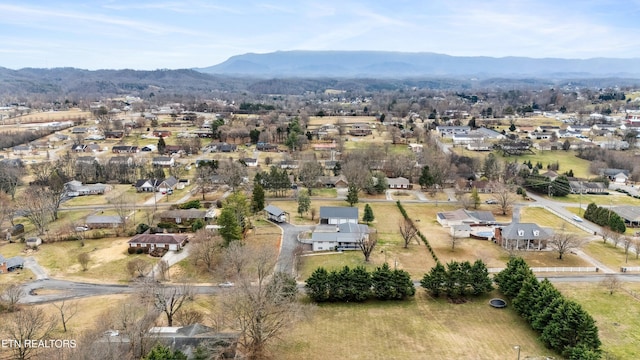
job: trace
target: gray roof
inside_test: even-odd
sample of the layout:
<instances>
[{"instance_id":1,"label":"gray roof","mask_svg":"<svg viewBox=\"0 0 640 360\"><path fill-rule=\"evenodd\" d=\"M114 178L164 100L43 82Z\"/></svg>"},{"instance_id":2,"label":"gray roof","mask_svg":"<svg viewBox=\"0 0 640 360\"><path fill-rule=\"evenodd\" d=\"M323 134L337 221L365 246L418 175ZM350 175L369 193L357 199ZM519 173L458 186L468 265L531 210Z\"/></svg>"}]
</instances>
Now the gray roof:
<instances>
[{"instance_id":1,"label":"gray roof","mask_svg":"<svg viewBox=\"0 0 640 360\"><path fill-rule=\"evenodd\" d=\"M465 211L468 215L486 223L489 222L494 222L496 221L494 216L493 216L492 212L488 211L471 211L465 210Z\"/></svg>"},{"instance_id":2,"label":"gray roof","mask_svg":"<svg viewBox=\"0 0 640 360\"><path fill-rule=\"evenodd\" d=\"M285 211L277 207L272 205L267 205L264 210L268 213L274 216L279 216L285 214Z\"/></svg>"},{"instance_id":3,"label":"gray roof","mask_svg":"<svg viewBox=\"0 0 640 360\"><path fill-rule=\"evenodd\" d=\"M87 217L85 222L88 224L118 224L122 223L122 219L118 216L98 215L91 215Z\"/></svg>"},{"instance_id":4,"label":"gray roof","mask_svg":"<svg viewBox=\"0 0 640 360\"><path fill-rule=\"evenodd\" d=\"M12 268L18 266L22 266L24 263L24 258L23 258L19 256L17 256L10 258L6 259L6 264L7 268Z\"/></svg>"},{"instance_id":5,"label":"gray roof","mask_svg":"<svg viewBox=\"0 0 640 360\"><path fill-rule=\"evenodd\" d=\"M161 213L160 216L162 218L172 218L193 219L204 219L208 211L203 210L193 209L177 209L175 210L169 210Z\"/></svg>"},{"instance_id":6,"label":"gray roof","mask_svg":"<svg viewBox=\"0 0 640 360\"><path fill-rule=\"evenodd\" d=\"M320 208L320 218L332 218L353 219L358 219L358 208L354 207L336 207L324 206Z\"/></svg>"},{"instance_id":7,"label":"gray roof","mask_svg":"<svg viewBox=\"0 0 640 360\"><path fill-rule=\"evenodd\" d=\"M348 242L356 243L359 239L360 235L359 233L351 233L333 232L335 233L327 232L313 232L312 235L312 241L320 241L339 242L343 243Z\"/></svg>"},{"instance_id":8,"label":"gray roof","mask_svg":"<svg viewBox=\"0 0 640 360\"><path fill-rule=\"evenodd\" d=\"M640 221L640 207L636 206L626 205L628 206L620 206L612 207L611 210L625 220L630 221Z\"/></svg>"},{"instance_id":9,"label":"gray roof","mask_svg":"<svg viewBox=\"0 0 640 360\"><path fill-rule=\"evenodd\" d=\"M550 231L544 229L534 223L513 223L509 225L502 228L502 237L505 239L545 239L550 237Z\"/></svg>"}]
</instances>

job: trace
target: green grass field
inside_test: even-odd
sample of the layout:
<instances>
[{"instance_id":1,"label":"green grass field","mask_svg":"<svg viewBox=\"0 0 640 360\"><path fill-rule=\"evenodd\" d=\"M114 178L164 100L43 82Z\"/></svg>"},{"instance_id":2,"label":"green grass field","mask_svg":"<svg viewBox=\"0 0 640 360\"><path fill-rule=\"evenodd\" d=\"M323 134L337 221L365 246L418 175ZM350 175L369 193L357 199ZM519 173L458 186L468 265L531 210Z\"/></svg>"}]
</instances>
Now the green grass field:
<instances>
[{"instance_id":1,"label":"green grass field","mask_svg":"<svg viewBox=\"0 0 640 360\"><path fill-rule=\"evenodd\" d=\"M488 304L489 299L498 295L497 293L474 299L467 303L458 305L452 304L443 299L432 300L419 288L415 299L399 302L384 302L372 301L362 304L320 304L307 321L296 324L273 349L278 359L386 359L515 359L517 354L512 346L521 345L521 358L544 355L558 357L544 347L526 322L519 317L511 308L493 309Z\"/></svg>"},{"instance_id":2,"label":"green grass field","mask_svg":"<svg viewBox=\"0 0 640 360\"><path fill-rule=\"evenodd\" d=\"M557 172L561 174L572 169L575 177L586 178L594 177L595 176L589 173L589 166L590 162L587 160L581 159L575 156L576 152L574 151L565 151L561 150L555 151L544 151L534 150L536 154L530 154L518 156L508 156L506 157L501 154L498 154L500 159L505 162L511 162L515 161L521 164L525 161L531 161L534 165L538 162L542 162L543 168L540 173L546 172L546 165L558 162L560 166L559 170Z\"/></svg>"}]
</instances>

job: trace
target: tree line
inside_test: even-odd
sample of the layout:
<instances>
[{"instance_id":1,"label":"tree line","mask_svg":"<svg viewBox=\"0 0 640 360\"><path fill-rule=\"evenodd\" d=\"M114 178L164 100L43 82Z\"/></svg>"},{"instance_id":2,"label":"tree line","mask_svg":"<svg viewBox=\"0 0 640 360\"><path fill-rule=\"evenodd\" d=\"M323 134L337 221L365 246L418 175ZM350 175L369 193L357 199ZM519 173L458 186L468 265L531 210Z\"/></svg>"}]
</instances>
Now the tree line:
<instances>
[{"instance_id":1,"label":"tree line","mask_svg":"<svg viewBox=\"0 0 640 360\"><path fill-rule=\"evenodd\" d=\"M556 351L564 357L571 360L596 360L601 358L601 342L598 335L598 329L593 318L577 303L564 297L548 280L538 281L534 274L524 260L518 256L509 260L505 269L496 275L494 279L500 291L511 299L515 309L540 335L540 339L547 347Z\"/></svg>"},{"instance_id":2,"label":"tree line","mask_svg":"<svg viewBox=\"0 0 640 360\"><path fill-rule=\"evenodd\" d=\"M590 203L587 208L584 214L584 218L595 223L599 225L609 227L612 231L623 234L626 230L626 226L623 219L617 214L611 210L606 208L597 206L595 203Z\"/></svg>"}]
</instances>

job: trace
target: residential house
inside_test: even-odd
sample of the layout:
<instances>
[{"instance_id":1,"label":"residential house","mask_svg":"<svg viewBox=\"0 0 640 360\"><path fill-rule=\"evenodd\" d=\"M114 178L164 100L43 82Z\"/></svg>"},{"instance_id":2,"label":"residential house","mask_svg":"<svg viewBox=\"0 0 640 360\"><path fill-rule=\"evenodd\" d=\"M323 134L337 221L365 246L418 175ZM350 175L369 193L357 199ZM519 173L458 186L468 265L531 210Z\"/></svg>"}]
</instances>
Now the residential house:
<instances>
[{"instance_id":1,"label":"residential house","mask_svg":"<svg viewBox=\"0 0 640 360\"><path fill-rule=\"evenodd\" d=\"M139 234L131 238L128 242L130 248L140 248L151 251L157 248L170 250L171 251L176 251L181 250L183 246L187 243L188 236L183 234Z\"/></svg>"},{"instance_id":2,"label":"residential house","mask_svg":"<svg viewBox=\"0 0 640 360\"><path fill-rule=\"evenodd\" d=\"M609 150L625 150L629 149L630 145L627 141L615 139L609 139L598 143L598 147Z\"/></svg>"},{"instance_id":3,"label":"residential house","mask_svg":"<svg viewBox=\"0 0 640 360\"><path fill-rule=\"evenodd\" d=\"M98 144L92 143L93 144L88 144L86 150L88 152L97 152L101 151L102 148Z\"/></svg>"},{"instance_id":4,"label":"residential house","mask_svg":"<svg viewBox=\"0 0 640 360\"><path fill-rule=\"evenodd\" d=\"M529 133L528 137L531 139L538 140L547 140L551 139L554 134L555 136L555 133L547 132L539 132L536 131Z\"/></svg>"},{"instance_id":5,"label":"residential house","mask_svg":"<svg viewBox=\"0 0 640 360\"><path fill-rule=\"evenodd\" d=\"M89 131L88 128L84 127L76 127L72 129L71 133L74 134L84 134L88 132Z\"/></svg>"},{"instance_id":6,"label":"residential house","mask_svg":"<svg viewBox=\"0 0 640 360\"><path fill-rule=\"evenodd\" d=\"M152 160L152 164L153 166L162 167L171 167L175 165L175 161L174 158L165 156L160 156L158 157L154 157Z\"/></svg>"},{"instance_id":7,"label":"residential house","mask_svg":"<svg viewBox=\"0 0 640 360\"><path fill-rule=\"evenodd\" d=\"M32 148L30 145L16 145L18 146L14 146L12 150L14 155L27 155L31 153L33 149Z\"/></svg>"},{"instance_id":8,"label":"residential house","mask_svg":"<svg viewBox=\"0 0 640 360\"><path fill-rule=\"evenodd\" d=\"M412 185L408 179L403 177L398 177L394 178L386 178L388 186L391 189L412 189Z\"/></svg>"},{"instance_id":9,"label":"residential house","mask_svg":"<svg viewBox=\"0 0 640 360\"><path fill-rule=\"evenodd\" d=\"M640 206L635 206L627 205L625 206L620 206L610 207L611 210L622 218L624 222L627 227L632 228L640 227Z\"/></svg>"},{"instance_id":10,"label":"residential house","mask_svg":"<svg viewBox=\"0 0 640 360\"><path fill-rule=\"evenodd\" d=\"M138 192L157 192L157 191L165 193L170 189L172 190L178 185L178 181L175 177L171 176L169 178L163 179L154 178L146 179L138 179L134 186Z\"/></svg>"},{"instance_id":11,"label":"residential house","mask_svg":"<svg viewBox=\"0 0 640 360\"><path fill-rule=\"evenodd\" d=\"M122 225L122 220L120 216L111 215L89 215L85 220L85 225L91 229L106 228L114 228Z\"/></svg>"},{"instance_id":12,"label":"residential house","mask_svg":"<svg viewBox=\"0 0 640 360\"><path fill-rule=\"evenodd\" d=\"M316 151L331 151L336 149L338 145L334 142L326 142L324 143L316 143L312 144L312 148Z\"/></svg>"},{"instance_id":13,"label":"residential house","mask_svg":"<svg viewBox=\"0 0 640 360\"><path fill-rule=\"evenodd\" d=\"M237 150L237 145L233 144L223 143L222 144L218 144L216 147L217 151L226 153L233 152Z\"/></svg>"},{"instance_id":14,"label":"residential house","mask_svg":"<svg viewBox=\"0 0 640 360\"><path fill-rule=\"evenodd\" d=\"M540 175L549 178L550 181L554 181L559 175L557 172L550 170Z\"/></svg>"},{"instance_id":15,"label":"residential house","mask_svg":"<svg viewBox=\"0 0 640 360\"><path fill-rule=\"evenodd\" d=\"M408 146L408 147L412 152L416 153L420 153L422 152L424 147L423 144L410 143Z\"/></svg>"},{"instance_id":16,"label":"residential house","mask_svg":"<svg viewBox=\"0 0 640 360\"><path fill-rule=\"evenodd\" d=\"M147 145L141 148L140 151L145 152L152 152L157 151L157 146L155 145L150 145L152 144L148 145Z\"/></svg>"},{"instance_id":17,"label":"residential house","mask_svg":"<svg viewBox=\"0 0 640 360\"><path fill-rule=\"evenodd\" d=\"M117 145L112 147L112 152L115 153L137 153L140 149L136 146L121 145Z\"/></svg>"},{"instance_id":18,"label":"residential house","mask_svg":"<svg viewBox=\"0 0 640 360\"><path fill-rule=\"evenodd\" d=\"M155 137L161 137L166 138L171 136L171 131L165 130L154 130L151 134Z\"/></svg>"},{"instance_id":19,"label":"residential house","mask_svg":"<svg viewBox=\"0 0 640 360\"><path fill-rule=\"evenodd\" d=\"M15 270L22 269L24 264L24 260L22 257L18 256L13 257L9 258L4 258L1 254L0 256L0 274L5 273L7 273Z\"/></svg>"},{"instance_id":20,"label":"residential house","mask_svg":"<svg viewBox=\"0 0 640 360\"><path fill-rule=\"evenodd\" d=\"M99 184L87 184L83 185L82 182L75 180L65 183L67 191L67 196L72 196L99 195L103 194L111 190L113 186L97 183Z\"/></svg>"},{"instance_id":21,"label":"residential house","mask_svg":"<svg viewBox=\"0 0 640 360\"><path fill-rule=\"evenodd\" d=\"M297 160L282 160L280 163L280 168L285 169L297 169L299 166L299 164Z\"/></svg>"},{"instance_id":22,"label":"residential house","mask_svg":"<svg viewBox=\"0 0 640 360\"><path fill-rule=\"evenodd\" d=\"M267 214L268 219L279 223L283 223L287 221L287 212L277 207L272 205L267 205L264 210Z\"/></svg>"},{"instance_id":23,"label":"residential house","mask_svg":"<svg viewBox=\"0 0 640 360\"><path fill-rule=\"evenodd\" d=\"M321 186L329 188L347 188L348 186L348 182L345 176L341 174L342 175L336 176L322 176L318 177L318 182Z\"/></svg>"},{"instance_id":24,"label":"residential house","mask_svg":"<svg viewBox=\"0 0 640 360\"><path fill-rule=\"evenodd\" d=\"M533 223L513 223L507 226L499 227L494 228L494 242L506 249L511 250L518 250L522 251L533 250L542 250L546 248L547 242L551 236L550 231L544 229Z\"/></svg>"},{"instance_id":25,"label":"residential house","mask_svg":"<svg viewBox=\"0 0 640 360\"><path fill-rule=\"evenodd\" d=\"M436 220L444 227L449 227L455 225L470 224L483 225L491 225L497 223L491 211L472 211L464 209L459 209L454 211L438 212L436 215Z\"/></svg>"},{"instance_id":26,"label":"residential house","mask_svg":"<svg viewBox=\"0 0 640 360\"><path fill-rule=\"evenodd\" d=\"M254 158L243 158L242 160L247 167L257 167L258 165L258 159Z\"/></svg>"},{"instance_id":27,"label":"residential house","mask_svg":"<svg viewBox=\"0 0 640 360\"><path fill-rule=\"evenodd\" d=\"M358 207L343 207L321 206L319 212L320 224L326 224L335 225L343 223L351 223L358 224Z\"/></svg>"},{"instance_id":28,"label":"residential house","mask_svg":"<svg viewBox=\"0 0 640 360\"><path fill-rule=\"evenodd\" d=\"M607 193L608 191L607 187L606 187L605 183L601 182L577 181L569 181L570 187L571 189L571 193L576 194L592 194Z\"/></svg>"},{"instance_id":29,"label":"residential house","mask_svg":"<svg viewBox=\"0 0 640 360\"><path fill-rule=\"evenodd\" d=\"M599 130L609 132L615 132L619 127L619 126L614 124L610 124L598 123L599 124L594 124L592 127L593 130Z\"/></svg>"},{"instance_id":30,"label":"residential house","mask_svg":"<svg viewBox=\"0 0 640 360\"><path fill-rule=\"evenodd\" d=\"M505 136L505 135L492 129L491 129L484 127L480 127L475 130L475 132L481 135L486 139L491 140L500 140L506 137Z\"/></svg>"},{"instance_id":31,"label":"residential house","mask_svg":"<svg viewBox=\"0 0 640 360\"><path fill-rule=\"evenodd\" d=\"M358 124L352 124L351 128L349 130L349 134L353 136L364 136L371 135L372 131L369 125L367 124L362 124L356 123Z\"/></svg>"},{"instance_id":32,"label":"residential house","mask_svg":"<svg viewBox=\"0 0 640 360\"><path fill-rule=\"evenodd\" d=\"M83 144L75 144L71 146L71 151L76 152L84 152L89 151L87 145Z\"/></svg>"},{"instance_id":33,"label":"residential house","mask_svg":"<svg viewBox=\"0 0 640 360\"><path fill-rule=\"evenodd\" d=\"M183 153L185 152L182 146L180 145L166 145L165 148L164 153L167 154L171 155L179 153Z\"/></svg>"},{"instance_id":34,"label":"residential house","mask_svg":"<svg viewBox=\"0 0 640 360\"><path fill-rule=\"evenodd\" d=\"M133 157L129 156L114 156L108 159L108 165L113 166L120 166L124 165L129 166L133 165L134 161Z\"/></svg>"},{"instance_id":35,"label":"residential house","mask_svg":"<svg viewBox=\"0 0 640 360\"><path fill-rule=\"evenodd\" d=\"M493 148L492 147L489 143L483 142L471 142L473 143L469 143L465 146L467 150L474 151L489 151Z\"/></svg>"},{"instance_id":36,"label":"residential house","mask_svg":"<svg viewBox=\"0 0 640 360\"><path fill-rule=\"evenodd\" d=\"M455 145L464 145L472 143L481 143L485 141L485 136L479 133L473 131L466 133L452 134L451 138L452 138Z\"/></svg>"},{"instance_id":37,"label":"residential house","mask_svg":"<svg viewBox=\"0 0 640 360\"><path fill-rule=\"evenodd\" d=\"M104 137L107 139L119 139L124 137L124 131L120 130L114 130L112 131L105 131L104 133Z\"/></svg>"},{"instance_id":38,"label":"residential house","mask_svg":"<svg viewBox=\"0 0 640 360\"><path fill-rule=\"evenodd\" d=\"M239 334L233 333L223 333L217 332L212 328L197 323L179 327L154 327L149 330L148 337L154 341L166 345L174 350L179 350L184 354L195 354L197 349L203 347L215 354L221 354L215 359L235 359ZM122 338L123 342L119 339L108 339L111 344L121 344L124 342L126 346L130 346L129 341L131 340ZM117 337L121 336L118 332Z\"/></svg>"},{"instance_id":39,"label":"residential house","mask_svg":"<svg viewBox=\"0 0 640 360\"><path fill-rule=\"evenodd\" d=\"M186 226L190 226L194 221L199 219L204 221L206 220L207 210L191 209L177 209L165 211L159 214L159 216L162 222L168 222L176 224L180 224Z\"/></svg>"},{"instance_id":40,"label":"residential house","mask_svg":"<svg viewBox=\"0 0 640 360\"><path fill-rule=\"evenodd\" d=\"M347 250L360 250L360 241L366 241L371 231L367 225L350 222L345 222L334 225L318 225L312 234L311 241L313 251L317 251L336 250L340 251Z\"/></svg>"},{"instance_id":41,"label":"residential house","mask_svg":"<svg viewBox=\"0 0 640 360\"><path fill-rule=\"evenodd\" d=\"M256 145L256 150L261 151L277 151L278 147L277 144L263 143L265 142L258 142Z\"/></svg>"},{"instance_id":42,"label":"residential house","mask_svg":"<svg viewBox=\"0 0 640 360\"><path fill-rule=\"evenodd\" d=\"M468 134L471 130L472 129L468 126L437 126L436 128L436 132L442 137L447 137L451 138L455 134Z\"/></svg>"},{"instance_id":43,"label":"residential house","mask_svg":"<svg viewBox=\"0 0 640 360\"><path fill-rule=\"evenodd\" d=\"M609 169L603 169L600 171L601 175L606 176L609 180L619 184L621 183L625 183L628 181L629 177L630 174L628 170L608 168Z\"/></svg>"}]
</instances>

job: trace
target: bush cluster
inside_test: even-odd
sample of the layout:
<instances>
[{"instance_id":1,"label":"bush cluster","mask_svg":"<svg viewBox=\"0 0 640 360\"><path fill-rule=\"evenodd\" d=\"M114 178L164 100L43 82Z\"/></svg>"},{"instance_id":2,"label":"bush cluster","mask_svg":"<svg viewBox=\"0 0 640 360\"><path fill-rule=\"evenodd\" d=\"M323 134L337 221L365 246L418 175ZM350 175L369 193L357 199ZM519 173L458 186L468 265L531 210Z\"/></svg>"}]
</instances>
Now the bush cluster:
<instances>
[{"instance_id":1,"label":"bush cluster","mask_svg":"<svg viewBox=\"0 0 640 360\"><path fill-rule=\"evenodd\" d=\"M601 358L601 342L598 335L598 329L593 318L577 303L567 299L546 279L540 282L523 259L518 257L509 260L506 268L495 276L495 281L500 291L511 299L515 309L531 326L535 330L540 333L540 339L547 347L556 351L566 358L572 360L596 360Z\"/></svg>"},{"instance_id":2,"label":"bush cluster","mask_svg":"<svg viewBox=\"0 0 640 360\"><path fill-rule=\"evenodd\" d=\"M182 209L199 209L201 206L200 200L193 200L189 201L179 205L179 208Z\"/></svg>"},{"instance_id":3,"label":"bush cluster","mask_svg":"<svg viewBox=\"0 0 640 360\"><path fill-rule=\"evenodd\" d=\"M493 290L492 280L489 276L488 270L483 261L478 259L473 265L468 261L462 262L453 261L447 264L446 268L439 262L425 275L421 281L421 286L431 293L431 295L437 297L444 294L451 298L460 298L469 295L478 296L489 292Z\"/></svg>"},{"instance_id":4,"label":"bush cluster","mask_svg":"<svg viewBox=\"0 0 640 360\"><path fill-rule=\"evenodd\" d=\"M379 300L402 300L415 294L415 288L407 271L397 269L391 270L387 263L370 273L364 267L359 266L352 269L346 266L341 270L328 271L321 267L316 269L306 282L305 288L308 296L315 302L363 302L373 297Z\"/></svg>"}]
</instances>

